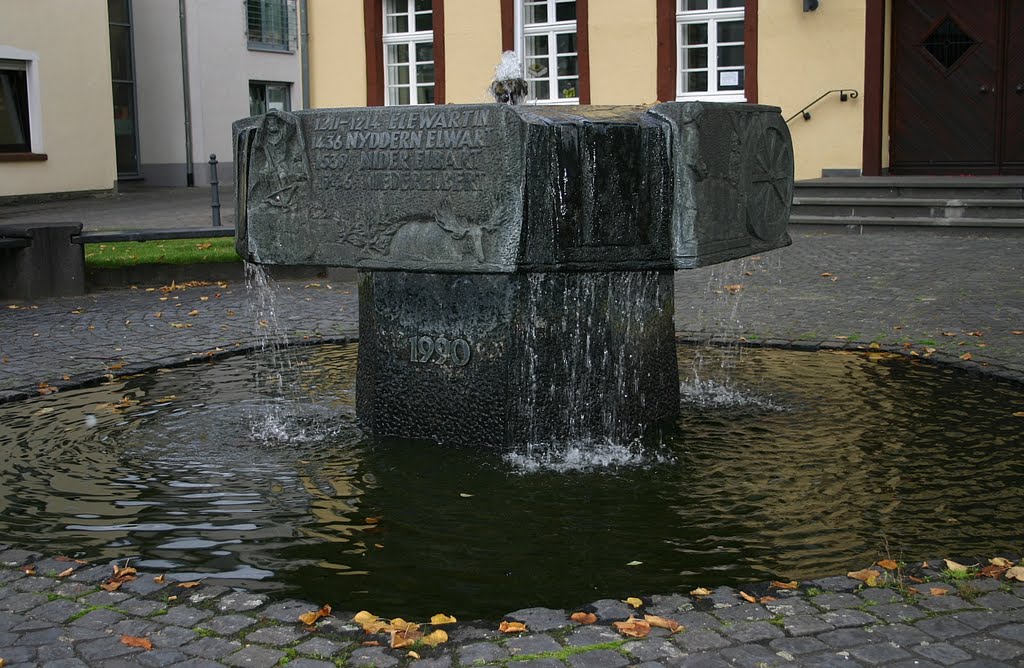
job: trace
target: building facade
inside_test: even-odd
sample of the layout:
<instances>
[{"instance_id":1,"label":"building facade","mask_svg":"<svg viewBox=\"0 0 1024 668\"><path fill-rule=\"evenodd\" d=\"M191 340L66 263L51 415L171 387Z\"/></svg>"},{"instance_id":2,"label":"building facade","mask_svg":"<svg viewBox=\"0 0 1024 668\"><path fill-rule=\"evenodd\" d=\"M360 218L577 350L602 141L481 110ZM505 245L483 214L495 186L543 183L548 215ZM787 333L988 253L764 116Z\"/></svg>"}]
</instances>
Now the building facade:
<instances>
[{"instance_id":1,"label":"building facade","mask_svg":"<svg viewBox=\"0 0 1024 668\"><path fill-rule=\"evenodd\" d=\"M54 193L110 192L116 181L114 128L111 119L111 67L106 4L101 0L17 0L4 3L0 25L0 199Z\"/></svg>"}]
</instances>

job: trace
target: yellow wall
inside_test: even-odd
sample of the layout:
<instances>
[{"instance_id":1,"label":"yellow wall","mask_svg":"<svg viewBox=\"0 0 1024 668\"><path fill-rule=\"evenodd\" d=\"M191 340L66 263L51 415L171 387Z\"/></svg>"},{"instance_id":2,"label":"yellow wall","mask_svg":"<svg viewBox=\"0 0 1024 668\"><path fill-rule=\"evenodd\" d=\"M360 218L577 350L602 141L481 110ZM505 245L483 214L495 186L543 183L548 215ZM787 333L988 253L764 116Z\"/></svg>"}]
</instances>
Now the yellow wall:
<instances>
[{"instance_id":1,"label":"yellow wall","mask_svg":"<svg viewBox=\"0 0 1024 668\"><path fill-rule=\"evenodd\" d=\"M0 29L0 46L37 54L42 147L33 146L33 152L46 152L48 160L36 162L0 162L0 196L111 189L116 179L107 3L103 0L34 0L30 2L4 2Z\"/></svg>"},{"instance_id":2,"label":"yellow wall","mask_svg":"<svg viewBox=\"0 0 1024 668\"><path fill-rule=\"evenodd\" d=\"M354 107L366 105L366 68L363 5L362 0L308 0L310 84L310 102L313 108L336 107Z\"/></svg>"},{"instance_id":3,"label":"yellow wall","mask_svg":"<svg viewBox=\"0 0 1024 668\"><path fill-rule=\"evenodd\" d=\"M800 1L759 1L758 28L758 78L759 102L780 106L787 119L828 89L852 88L864 95L865 0L822 1L816 11L804 13ZM862 97L841 103L837 94L833 94L809 109L813 119L806 122L798 118L790 123L794 144L797 179L819 178L823 169L860 169L862 165L863 115Z\"/></svg>"},{"instance_id":4,"label":"yellow wall","mask_svg":"<svg viewBox=\"0 0 1024 668\"><path fill-rule=\"evenodd\" d=\"M493 101L487 91L501 57L501 28L499 0L445 0L445 17L446 103L477 103Z\"/></svg>"},{"instance_id":5,"label":"yellow wall","mask_svg":"<svg viewBox=\"0 0 1024 668\"><path fill-rule=\"evenodd\" d=\"M589 39L592 104L633 104L654 103L657 98L657 38L656 5L655 1L590 0L589 5Z\"/></svg>"}]
</instances>

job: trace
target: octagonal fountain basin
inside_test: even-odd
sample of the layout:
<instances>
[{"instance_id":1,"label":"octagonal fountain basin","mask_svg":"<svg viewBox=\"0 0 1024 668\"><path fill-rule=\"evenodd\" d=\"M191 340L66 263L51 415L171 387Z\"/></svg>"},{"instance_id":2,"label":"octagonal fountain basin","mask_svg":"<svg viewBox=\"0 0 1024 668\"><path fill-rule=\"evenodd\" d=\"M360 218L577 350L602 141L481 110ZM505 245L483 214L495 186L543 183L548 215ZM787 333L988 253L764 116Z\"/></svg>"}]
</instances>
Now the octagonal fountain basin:
<instances>
[{"instance_id":1,"label":"octagonal fountain basin","mask_svg":"<svg viewBox=\"0 0 1024 668\"><path fill-rule=\"evenodd\" d=\"M908 560L951 555L987 555L1020 549L1019 513L1008 512L1024 477L1021 388L889 355L679 348L683 414L672 428L641 443L537 445L510 451L365 436L354 421L355 345L325 345L290 350L287 364L271 368L266 357L245 357L140 375L111 383L0 406L0 533L6 542L44 552L93 559L135 557L135 566L185 579L201 578L388 616L422 616L442 611L464 618L495 619L510 610L537 605L567 609L599 599L777 579L805 580L858 568L885 553Z\"/></svg>"}]
</instances>

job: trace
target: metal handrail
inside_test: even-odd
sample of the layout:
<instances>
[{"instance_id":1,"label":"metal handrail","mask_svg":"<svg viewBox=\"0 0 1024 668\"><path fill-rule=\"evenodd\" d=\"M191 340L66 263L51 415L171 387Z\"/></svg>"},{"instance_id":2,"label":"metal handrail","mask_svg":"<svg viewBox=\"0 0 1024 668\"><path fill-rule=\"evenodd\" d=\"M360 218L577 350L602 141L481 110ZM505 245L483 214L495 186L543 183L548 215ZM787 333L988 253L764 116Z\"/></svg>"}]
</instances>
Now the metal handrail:
<instances>
[{"instance_id":1,"label":"metal handrail","mask_svg":"<svg viewBox=\"0 0 1024 668\"><path fill-rule=\"evenodd\" d=\"M820 101L832 93L838 93L841 102L845 102L849 99L859 97L858 91L854 89L833 89L824 93L804 107L794 115L786 119L786 124L801 115L805 121L811 120L811 115L807 110Z\"/></svg>"}]
</instances>

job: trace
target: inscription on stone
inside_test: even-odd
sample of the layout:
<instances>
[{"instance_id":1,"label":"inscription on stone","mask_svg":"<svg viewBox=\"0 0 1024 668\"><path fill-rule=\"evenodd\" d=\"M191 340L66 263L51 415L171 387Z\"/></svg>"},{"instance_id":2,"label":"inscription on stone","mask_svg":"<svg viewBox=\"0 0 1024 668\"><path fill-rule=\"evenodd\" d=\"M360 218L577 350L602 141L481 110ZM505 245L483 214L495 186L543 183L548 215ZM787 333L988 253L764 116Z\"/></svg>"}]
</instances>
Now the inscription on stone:
<instances>
[{"instance_id":1,"label":"inscription on stone","mask_svg":"<svg viewBox=\"0 0 1024 668\"><path fill-rule=\"evenodd\" d=\"M425 335L408 337L410 359L408 361L419 364L425 364L432 363L442 365L450 363L456 366L465 366L471 360L471 347L468 341L461 338L449 339L444 336L433 337Z\"/></svg>"}]
</instances>

